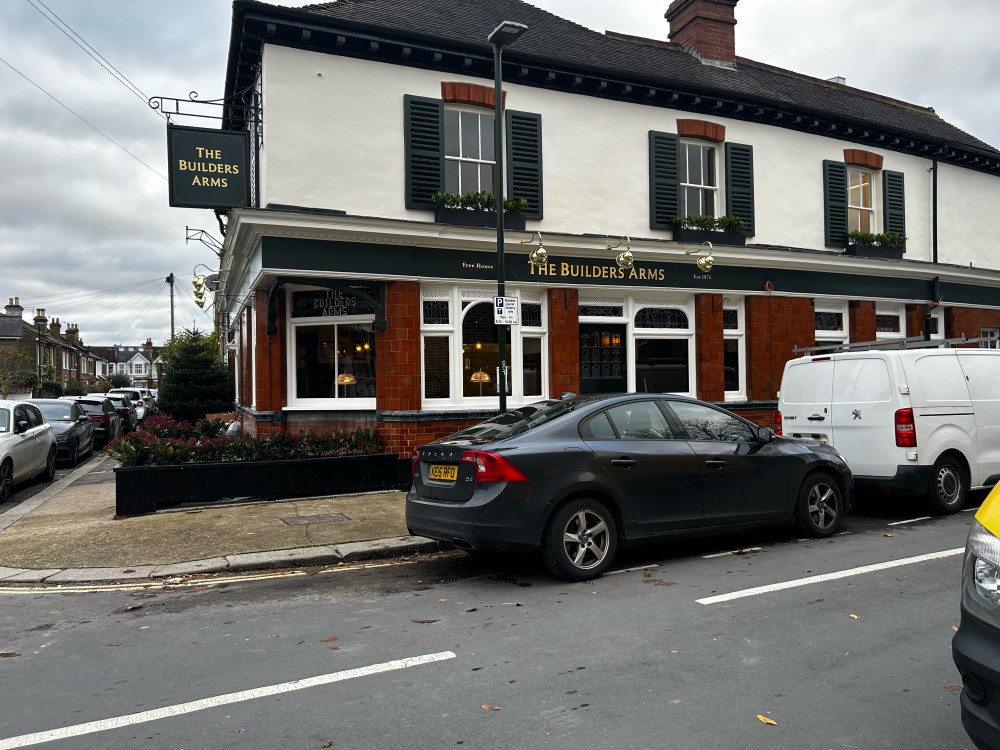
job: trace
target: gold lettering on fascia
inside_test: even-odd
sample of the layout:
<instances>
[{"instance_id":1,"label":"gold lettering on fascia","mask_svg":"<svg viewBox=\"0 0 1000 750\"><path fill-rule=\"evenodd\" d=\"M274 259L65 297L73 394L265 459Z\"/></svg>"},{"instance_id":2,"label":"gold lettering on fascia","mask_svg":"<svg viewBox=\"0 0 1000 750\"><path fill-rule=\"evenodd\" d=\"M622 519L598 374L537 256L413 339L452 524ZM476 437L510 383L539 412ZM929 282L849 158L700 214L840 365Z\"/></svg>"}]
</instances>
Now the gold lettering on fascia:
<instances>
[{"instance_id":1,"label":"gold lettering on fascia","mask_svg":"<svg viewBox=\"0 0 1000 750\"><path fill-rule=\"evenodd\" d=\"M623 269L608 265L594 264L577 264L566 262L545 264L541 266L530 265L530 275L551 277L565 279L586 279L644 281L665 281L665 270L655 268L633 267L629 269Z\"/></svg>"},{"instance_id":2,"label":"gold lettering on fascia","mask_svg":"<svg viewBox=\"0 0 1000 750\"><path fill-rule=\"evenodd\" d=\"M488 270L494 270L494 265L477 262L473 263L462 261L461 266L463 268L473 269Z\"/></svg>"},{"instance_id":3,"label":"gold lettering on fascia","mask_svg":"<svg viewBox=\"0 0 1000 750\"><path fill-rule=\"evenodd\" d=\"M196 159L216 160L214 161L178 160L178 171L187 171L196 173L192 179L192 185L207 187L228 187L228 179L224 177L206 175L239 175L239 165L218 163L222 158L222 149L212 149L201 147L195 147Z\"/></svg>"}]
</instances>

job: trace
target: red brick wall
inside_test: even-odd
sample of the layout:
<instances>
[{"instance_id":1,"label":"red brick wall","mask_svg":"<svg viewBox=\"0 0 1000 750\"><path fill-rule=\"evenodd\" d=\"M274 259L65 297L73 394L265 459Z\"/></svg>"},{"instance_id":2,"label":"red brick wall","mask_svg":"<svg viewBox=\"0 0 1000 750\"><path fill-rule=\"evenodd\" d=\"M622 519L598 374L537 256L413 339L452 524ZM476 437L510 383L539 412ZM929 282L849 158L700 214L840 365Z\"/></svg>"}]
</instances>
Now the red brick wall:
<instances>
[{"instance_id":1,"label":"red brick wall","mask_svg":"<svg viewBox=\"0 0 1000 750\"><path fill-rule=\"evenodd\" d=\"M848 303L849 321L848 326L849 330L850 342L868 342L876 340L876 314L875 303L870 301L852 301Z\"/></svg>"},{"instance_id":2,"label":"red brick wall","mask_svg":"<svg viewBox=\"0 0 1000 750\"><path fill-rule=\"evenodd\" d=\"M714 294L700 294L695 297L696 360L697 398L708 401L724 401L724 342L723 319L723 296Z\"/></svg>"},{"instance_id":3,"label":"red brick wall","mask_svg":"<svg viewBox=\"0 0 1000 750\"><path fill-rule=\"evenodd\" d=\"M772 400L776 398L785 362L799 355L793 353L793 347L815 346L815 314L810 298L777 297L769 295L747 297L745 301L748 375L747 395L750 400Z\"/></svg>"},{"instance_id":4,"label":"red brick wall","mask_svg":"<svg viewBox=\"0 0 1000 750\"><path fill-rule=\"evenodd\" d=\"M258 289L255 293L255 328L256 358L251 364L255 369L257 382L256 403L256 411L277 411L287 405L287 348L286 344L287 330L285 323L285 294L278 294L276 321L277 332L267 335L267 291Z\"/></svg>"},{"instance_id":5,"label":"red brick wall","mask_svg":"<svg viewBox=\"0 0 1000 750\"><path fill-rule=\"evenodd\" d=\"M927 305L907 304L905 312L905 334L907 337L920 336L924 336L924 316Z\"/></svg>"},{"instance_id":6,"label":"red brick wall","mask_svg":"<svg viewBox=\"0 0 1000 750\"><path fill-rule=\"evenodd\" d=\"M948 307L944 311L945 333L946 338L960 337L964 335L970 338L979 338L982 328L1000 328L1000 310L991 310ZM965 347L978 347L978 343L961 345Z\"/></svg>"},{"instance_id":7,"label":"red brick wall","mask_svg":"<svg viewBox=\"0 0 1000 750\"><path fill-rule=\"evenodd\" d=\"M547 296L549 319L549 357L550 367L549 390L551 397L557 398L564 392L579 393L579 347L578 292L572 289L556 289L548 291Z\"/></svg>"},{"instance_id":8,"label":"red brick wall","mask_svg":"<svg viewBox=\"0 0 1000 750\"><path fill-rule=\"evenodd\" d=\"M389 325L385 332L376 331L376 409L383 411L400 411L417 410L421 409L420 336L420 307L419 284L415 282L400 281L388 283L386 287L385 314Z\"/></svg>"},{"instance_id":9,"label":"red brick wall","mask_svg":"<svg viewBox=\"0 0 1000 750\"><path fill-rule=\"evenodd\" d=\"M402 458L410 457L413 449L421 445L450 434L477 423L482 420L475 419L435 421L434 422L384 423L379 425L378 430L386 452L395 453Z\"/></svg>"}]
</instances>

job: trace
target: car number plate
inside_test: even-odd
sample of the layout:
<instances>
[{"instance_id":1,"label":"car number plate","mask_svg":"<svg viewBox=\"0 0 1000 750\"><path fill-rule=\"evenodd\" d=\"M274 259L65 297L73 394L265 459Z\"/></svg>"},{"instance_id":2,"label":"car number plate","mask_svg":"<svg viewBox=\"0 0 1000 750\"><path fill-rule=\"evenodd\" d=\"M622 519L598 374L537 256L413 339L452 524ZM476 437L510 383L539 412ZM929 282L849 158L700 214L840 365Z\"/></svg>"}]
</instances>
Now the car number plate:
<instances>
[{"instance_id":1,"label":"car number plate","mask_svg":"<svg viewBox=\"0 0 1000 750\"><path fill-rule=\"evenodd\" d=\"M429 471L429 478L432 479L453 481L457 479L457 466L449 465L431 465Z\"/></svg>"}]
</instances>

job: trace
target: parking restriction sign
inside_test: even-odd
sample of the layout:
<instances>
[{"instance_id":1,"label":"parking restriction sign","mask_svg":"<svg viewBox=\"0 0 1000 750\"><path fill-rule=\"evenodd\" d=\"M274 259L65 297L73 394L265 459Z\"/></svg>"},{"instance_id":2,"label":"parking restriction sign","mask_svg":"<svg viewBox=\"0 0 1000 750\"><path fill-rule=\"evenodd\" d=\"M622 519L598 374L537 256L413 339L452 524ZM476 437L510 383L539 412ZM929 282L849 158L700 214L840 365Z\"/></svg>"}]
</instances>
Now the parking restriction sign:
<instances>
[{"instance_id":1,"label":"parking restriction sign","mask_svg":"<svg viewBox=\"0 0 1000 750\"><path fill-rule=\"evenodd\" d=\"M519 323L517 298L499 296L494 298L495 302L494 309L494 322L498 325L515 325Z\"/></svg>"}]
</instances>

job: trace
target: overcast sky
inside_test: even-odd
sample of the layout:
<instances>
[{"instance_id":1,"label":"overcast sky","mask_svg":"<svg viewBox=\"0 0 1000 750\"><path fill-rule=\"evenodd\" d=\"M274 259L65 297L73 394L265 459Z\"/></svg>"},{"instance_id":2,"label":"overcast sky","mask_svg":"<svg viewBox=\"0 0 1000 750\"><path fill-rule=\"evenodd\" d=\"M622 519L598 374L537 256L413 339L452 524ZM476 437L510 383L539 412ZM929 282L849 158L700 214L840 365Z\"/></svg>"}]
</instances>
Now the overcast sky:
<instances>
[{"instance_id":1,"label":"overcast sky","mask_svg":"<svg viewBox=\"0 0 1000 750\"><path fill-rule=\"evenodd\" d=\"M212 211L168 207L165 119L144 103L147 96L185 97L193 90L204 100L222 96L231 17L231 2L217 0L0 0L0 304L17 295L29 320L38 306L63 324L76 323L87 345L165 343L171 331L167 274L176 273L175 300L176 328L211 328L211 316L193 305L191 278L196 263L218 269L213 251L198 242L185 243L186 225L222 239ZM943 118L993 146L1000 147L1000 47L994 40L1000 21L999 0L879 0L742 0L735 10L737 55L817 77L843 76L849 85L933 108ZM534 4L590 28L667 39L666 0L535 0ZM142 93L131 91L102 69L72 38L74 32ZM213 121L175 120L179 124L215 127Z\"/></svg>"}]
</instances>

